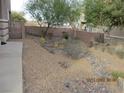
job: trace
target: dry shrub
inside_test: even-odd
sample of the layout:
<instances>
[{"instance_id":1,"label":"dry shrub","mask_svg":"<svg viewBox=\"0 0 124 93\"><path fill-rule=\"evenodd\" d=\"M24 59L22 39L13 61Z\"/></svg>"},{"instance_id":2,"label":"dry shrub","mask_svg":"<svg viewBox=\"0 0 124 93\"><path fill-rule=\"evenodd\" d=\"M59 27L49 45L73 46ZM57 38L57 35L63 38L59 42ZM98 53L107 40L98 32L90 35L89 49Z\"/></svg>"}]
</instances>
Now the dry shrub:
<instances>
[{"instance_id":1,"label":"dry shrub","mask_svg":"<svg viewBox=\"0 0 124 93\"><path fill-rule=\"evenodd\" d=\"M99 43L104 43L104 34L100 34L95 37L95 41Z\"/></svg>"},{"instance_id":2,"label":"dry shrub","mask_svg":"<svg viewBox=\"0 0 124 93\"><path fill-rule=\"evenodd\" d=\"M115 50L116 55L121 58L124 58L124 46L120 45L116 47Z\"/></svg>"},{"instance_id":3,"label":"dry shrub","mask_svg":"<svg viewBox=\"0 0 124 93\"><path fill-rule=\"evenodd\" d=\"M75 59L78 59L85 56L88 52L88 50L85 44L81 41L77 39L68 39L64 44L64 51L70 56Z\"/></svg>"},{"instance_id":4,"label":"dry shrub","mask_svg":"<svg viewBox=\"0 0 124 93\"><path fill-rule=\"evenodd\" d=\"M105 51L111 54L115 54L116 55L120 58L123 59L124 57L124 45L122 44L118 44L116 45L112 44L110 45L100 44L96 46L93 47L97 50L100 49L103 53Z\"/></svg>"}]
</instances>

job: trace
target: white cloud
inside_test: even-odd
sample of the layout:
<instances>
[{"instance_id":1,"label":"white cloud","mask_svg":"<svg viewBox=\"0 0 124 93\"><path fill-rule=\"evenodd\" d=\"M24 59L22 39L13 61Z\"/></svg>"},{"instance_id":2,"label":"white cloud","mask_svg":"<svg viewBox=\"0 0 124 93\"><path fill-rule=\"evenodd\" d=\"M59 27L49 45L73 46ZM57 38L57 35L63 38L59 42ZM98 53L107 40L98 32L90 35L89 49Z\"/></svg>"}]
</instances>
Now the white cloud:
<instances>
[{"instance_id":1,"label":"white cloud","mask_svg":"<svg viewBox=\"0 0 124 93\"><path fill-rule=\"evenodd\" d=\"M11 10L14 11L20 12L21 10L21 12L25 10L24 9L26 1L29 1L27 0L11 0ZM26 14L25 17L27 20L32 20L32 18L28 15L30 14Z\"/></svg>"},{"instance_id":2,"label":"white cloud","mask_svg":"<svg viewBox=\"0 0 124 93\"><path fill-rule=\"evenodd\" d=\"M11 0L11 10L14 11L23 11L24 9L24 5L27 0Z\"/></svg>"}]
</instances>

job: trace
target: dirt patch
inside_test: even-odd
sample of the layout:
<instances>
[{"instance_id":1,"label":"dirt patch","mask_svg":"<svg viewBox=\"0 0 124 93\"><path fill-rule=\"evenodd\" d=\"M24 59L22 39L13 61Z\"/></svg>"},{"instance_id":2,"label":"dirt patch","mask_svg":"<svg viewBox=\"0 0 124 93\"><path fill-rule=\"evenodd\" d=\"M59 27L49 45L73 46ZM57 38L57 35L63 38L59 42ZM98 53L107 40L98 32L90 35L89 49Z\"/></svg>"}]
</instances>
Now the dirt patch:
<instances>
[{"instance_id":1,"label":"dirt patch","mask_svg":"<svg viewBox=\"0 0 124 93\"><path fill-rule=\"evenodd\" d=\"M24 38L23 60L24 88L24 93L89 93L89 91L90 87L92 91L91 93L109 93L109 89L114 90L116 85L104 83L106 85L99 84L95 84L98 82L90 83L84 82L86 83L85 85L83 81L84 81L88 78L92 78L96 77L93 68L94 61L91 61L91 58L88 62L87 58L85 58L78 60L74 60L64 55L61 55L61 53L51 53L42 47L41 46L39 42L39 38L33 37L29 37L25 39ZM118 61L120 59L115 59L115 61L113 61L113 56L107 55L95 50L93 50L91 49L92 54L96 56L98 59L100 64L106 65L109 64L111 64L107 71L109 72L111 70L108 70L109 69L117 69L119 68L124 71L122 67L121 69L120 66L123 67L123 62L122 60ZM100 61L101 60L107 60L107 64L106 64L106 61ZM115 91L111 93L120 93ZM109 87L105 86L107 85L111 85ZM87 88L88 90L84 90ZM98 65L99 68L99 63ZM98 92L93 92L96 91ZM108 92L103 92L106 91Z\"/></svg>"},{"instance_id":2,"label":"dirt patch","mask_svg":"<svg viewBox=\"0 0 124 93\"><path fill-rule=\"evenodd\" d=\"M24 40L23 58L23 64L24 88L24 92L27 93L63 93L70 93L70 91L65 89L64 84L64 82L68 79L78 79L87 77L92 76L92 70L89 63L83 60L77 61L71 59L67 57L62 55L52 54L48 52L48 51L41 47L39 43L38 44L37 39L31 38L29 37ZM60 66L59 62L70 62L71 64L68 68L64 69ZM85 65L86 63L86 67Z\"/></svg>"}]
</instances>

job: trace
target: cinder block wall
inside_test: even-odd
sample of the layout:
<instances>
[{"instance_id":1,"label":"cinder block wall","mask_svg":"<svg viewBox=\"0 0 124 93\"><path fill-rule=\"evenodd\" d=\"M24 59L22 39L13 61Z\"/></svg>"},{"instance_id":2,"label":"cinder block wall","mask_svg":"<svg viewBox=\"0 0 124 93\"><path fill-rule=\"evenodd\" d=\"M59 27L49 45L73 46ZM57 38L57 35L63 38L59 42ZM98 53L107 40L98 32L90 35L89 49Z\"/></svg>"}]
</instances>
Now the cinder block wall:
<instances>
[{"instance_id":1,"label":"cinder block wall","mask_svg":"<svg viewBox=\"0 0 124 93\"><path fill-rule=\"evenodd\" d=\"M101 34L103 37L103 41L104 39L104 34L102 33L95 33L89 32L77 31L77 37L89 46L90 46L91 42L97 37L99 37ZM53 36L57 36L61 37L63 34L63 32L67 32L70 36L73 36L73 32L74 33L72 29L70 28L49 28L48 33L49 34L50 32ZM47 29L43 27L42 28L34 26L25 26L25 30L26 34L29 34L37 36L41 36L41 31Z\"/></svg>"},{"instance_id":2,"label":"cinder block wall","mask_svg":"<svg viewBox=\"0 0 124 93\"><path fill-rule=\"evenodd\" d=\"M112 29L110 33L110 35L122 37L124 37L124 27L119 27L121 28L117 27L116 27L112 28Z\"/></svg>"}]
</instances>

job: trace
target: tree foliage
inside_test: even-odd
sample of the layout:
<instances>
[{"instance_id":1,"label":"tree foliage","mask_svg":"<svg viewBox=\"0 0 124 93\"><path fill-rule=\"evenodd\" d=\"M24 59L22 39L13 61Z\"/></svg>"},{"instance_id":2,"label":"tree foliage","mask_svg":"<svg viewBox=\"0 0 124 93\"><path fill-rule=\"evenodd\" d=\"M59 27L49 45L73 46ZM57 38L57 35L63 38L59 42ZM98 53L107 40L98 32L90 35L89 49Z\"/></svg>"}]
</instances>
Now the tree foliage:
<instances>
[{"instance_id":1,"label":"tree foliage","mask_svg":"<svg viewBox=\"0 0 124 93\"><path fill-rule=\"evenodd\" d=\"M96 25L105 25L110 27L113 26L117 26L124 25L124 0L86 0L84 1L85 11L85 17L87 21L87 22L92 23Z\"/></svg>"},{"instance_id":2,"label":"tree foliage","mask_svg":"<svg viewBox=\"0 0 124 93\"><path fill-rule=\"evenodd\" d=\"M12 11L11 14L11 20L14 21L19 21L26 22L26 19L24 18L24 14L20 12Z\"/></svg>"},{"instance_id":3,"label":"tree foliage","mask_svg":"<svg viewBox=\"0 0 124 93\"><path fill-rule=\"evenodd\" d=\"M45 32L47 32L47 31L50 26L57 25L62 25L66 23L70 23L71 24L76 21L77 21L80 15L79 8L80 10L79 6L80 2L79 4L79 0L29 0L27 4L26 5L26 9L31 15L35 20L37 20L38 23L41 27L42 23L42 22L46 22L48 25L48 27Z\"/></svg>"}]
</instances>

